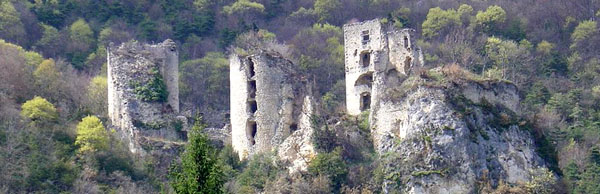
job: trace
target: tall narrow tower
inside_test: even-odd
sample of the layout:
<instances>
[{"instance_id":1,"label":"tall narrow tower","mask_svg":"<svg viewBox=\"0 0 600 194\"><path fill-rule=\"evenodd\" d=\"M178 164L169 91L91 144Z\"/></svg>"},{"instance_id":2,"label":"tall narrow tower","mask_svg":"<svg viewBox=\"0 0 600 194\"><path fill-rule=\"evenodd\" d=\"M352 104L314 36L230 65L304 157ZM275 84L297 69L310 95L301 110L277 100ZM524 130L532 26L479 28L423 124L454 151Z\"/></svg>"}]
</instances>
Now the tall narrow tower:
<instances>
[{"instance_id":1,"label":"tall narrow tower","mask_svg":"<svg viewBox=\"0 0 600 194\"><path fill-rule=\"evenodd\" d=\"M232 145L242 159L255 153L272 151L294 132L304 127L311 127L298 122L303 110L304 97L311 94L308 88L301 78L295 71L292 63L277 53L261 52L245 56L234 54L230 55L231 111Z\"/></svg>"},{"instance_id":2,"label":"tall narrow tower","mask_svg":"<svg viewBox=\"0 0 600 194\"><path fill-rule=\"evenodd\" d=\"M118 46L109 46L107 50L108 72L108 112L112 125L116 127L129 146L130 151L134 153L143 153L142 147L139 143L141 138L150 137L166 139L173 139L177 137L176 132L170 127L173 119L179 111L178 84L178 55L175 42L171 40L167 40L157 45L144 44L134 41L128 42Z\"/></svg>"},{"instance_id":3,"label":"tall narrow tower","mask_svg":"<svg viewBox=\"0 0 600 194\"><path fill-rule=\"evenodd\" d=\"M389 24L382 24L379 19L366 21L344 25L345 59L346 101L347 113L351 115L358 115L363 111L371 109L371 105L377 101L384 83L389 79L396 79L404 77L410 73L411 67L423 64L419 52L419 50L413 47L413 29L397 29Z\"/></svg>"}]
</instances>

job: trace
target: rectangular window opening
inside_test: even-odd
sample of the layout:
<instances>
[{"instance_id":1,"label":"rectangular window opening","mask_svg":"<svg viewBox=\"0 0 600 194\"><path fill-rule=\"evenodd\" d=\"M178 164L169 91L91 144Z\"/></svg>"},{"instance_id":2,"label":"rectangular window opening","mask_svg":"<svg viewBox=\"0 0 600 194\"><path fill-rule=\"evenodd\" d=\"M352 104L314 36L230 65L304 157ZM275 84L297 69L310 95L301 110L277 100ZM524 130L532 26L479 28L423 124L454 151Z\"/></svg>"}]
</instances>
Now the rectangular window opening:
<instances>
[{"instance_id":1,"label":"rectangular window opening","mask_svg":"<svg viewBox=\"0 0 600 194\"><path fill-rule=\"evenodd\" d=\"M361 103L360 110L363 111L370 109L371 98L370 93L366 92L368 93L365 93L361 94Z\"/></svg>"},{"instance_id":2,"label":"rectangular window opening","mask_svg":"<svg viewBox=\"0 0 600 194\"><path fill-rule=\"evenodd\" d=\"M252 146L256 144L255 139L257 131L257 123L254 121L248 121L247 124L247 137Z\"/></svg>"},{"instance_id":3,"label":"rectangular window opening","mask_svg":"<svg viewBox=\"0 0 600 194\"><path fill-rule=\"evenodd\" d=\"M250 80L252 81L248 81L248 88L249 98L251 99L255 99L256 95L256 89L257 91L256 82L255 80Z\"/></svg>"},{"instance_id":4,"label":"rectangular window opening","mask_svg":"<svg viewBox=\"0 0 600 194\"><path fill-rule=\"evenodd\" d=\"M256 114L257 108L257 102L254 100L250 100L252 101L248 101L248 107L250 111L250 113L254 114L255 112Z\"/></svg>"},{"instance_id":5,"label":"rectangular window opening","mask_svg":"<svg viewBox=\"0 0 600 194\"><path fill-rule=\"evenodd\" d=\"M253 77L255 74L254 62L253 61L251 58L248 58L249 62L248 61L249 67L249 71L250 77Z\"/></svg>"}]
</instances>

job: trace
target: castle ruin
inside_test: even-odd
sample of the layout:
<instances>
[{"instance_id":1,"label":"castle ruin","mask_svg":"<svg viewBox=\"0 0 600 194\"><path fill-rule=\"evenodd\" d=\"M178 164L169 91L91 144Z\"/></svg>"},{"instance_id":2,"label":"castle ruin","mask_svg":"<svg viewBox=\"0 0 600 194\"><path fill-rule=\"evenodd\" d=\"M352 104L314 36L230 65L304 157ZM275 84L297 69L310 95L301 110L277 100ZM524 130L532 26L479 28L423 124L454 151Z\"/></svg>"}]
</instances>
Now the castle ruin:
<instances>
[{"instance_id":1,"label":"castle ruin","mask_svg":"<svg viewBox=\"0 0 600 194\"><path fill-rule=\"evenodd\" d=\"M255 153L272 151L285 141L289 136L298 131L304 131L310 127L310 121L309 117L312 111L311 105L310 88L307 83L295 70L292 63L277 53L264 51L259 51L259 53L246 56L235 54L230 55L231 111L232 147L239 153L241 160Z\"/></svg>"},{"instance_id":2,"label":"castle ruin","mask_svg":"<svg viewBox=\"0 0 600 194\"><path fill-rule=\"evenodd\" d=\"M415 33L414 29L397 29L391 24L384 24L378 19L343 25L344 37L346 87L346 101L347 113L351 115L358 115L363 111L370 109L372 104L376 104L375 100L378 100L384 86L387 84L398 82L409 74L413 66L421 66L423 62L421 51L414 45Z\"/></svg>"},{"instance_id":3,"label":"castle ruin","mask_svg":"<svg viewBox=\"0 0 600 194\"><path fill-rule=\"evenodd\" d=\"M108 74L108 113L112 124L126 141L131 152L143 154L145 153L140 142L146 142L150 139L179 139L178 131L182 130L183 123L174 118L179 111L178 66L178 55L175 42L169 39L163 42L155 45L144 44L134 41L126 42L119 46L110 45L107 50Z\"/></svg>"}]
</instances>

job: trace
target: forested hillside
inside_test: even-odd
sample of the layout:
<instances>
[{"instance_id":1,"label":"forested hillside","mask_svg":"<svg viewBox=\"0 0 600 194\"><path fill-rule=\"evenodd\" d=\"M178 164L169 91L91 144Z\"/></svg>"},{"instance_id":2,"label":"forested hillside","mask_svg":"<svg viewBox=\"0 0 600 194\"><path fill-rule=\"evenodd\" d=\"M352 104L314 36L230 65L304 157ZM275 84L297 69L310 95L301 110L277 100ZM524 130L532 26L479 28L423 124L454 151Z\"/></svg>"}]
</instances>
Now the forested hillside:
<instances>
[{"instance_id":1,"label":"forested hillside","mask_svg":"<svg viewBox=\"0 0 600 194\"><path fill-rule=\"evenodd\" d=\"M539 0L527 1L493 0L485 1L469 0L158 0L0 0L0 170L0 193L127 193L173 191L153 170L152 161L141 161L132 156L107 125L106 47L133 40L149 43L172 39L177 43L179 52L180 92L181 110L191 115L202 113L208 126L221 128L228 121L229 97L229 64L227 57L234 46L243 47L260 46L276 50L291 60L304 73L314 77L324 115L349 120L360 127L365 118L353 121L342 116L344 112L344 40L341 26L351 22L378 18L399 28L413 28L420 36L417 43L423 50L426 68L457 65L479 76L512 82L519 87L524 126L534 134L538 151L559 178L555 191L559 193L600 193L600 24L600 0ZM249 161L240 162L228 146L214 155L221 160L228 192L282 191L349 192L365 191L366 185L378 185L376 163L370 158L338 149L328 149L329 153L319 155L302 181L292 183L280 174L286 170L274 168L271 155L260 155ZM371 142L351 142L355 146L367 145ZM349 173L350 168L360 173Z\"/></svg>"}]
</instances>

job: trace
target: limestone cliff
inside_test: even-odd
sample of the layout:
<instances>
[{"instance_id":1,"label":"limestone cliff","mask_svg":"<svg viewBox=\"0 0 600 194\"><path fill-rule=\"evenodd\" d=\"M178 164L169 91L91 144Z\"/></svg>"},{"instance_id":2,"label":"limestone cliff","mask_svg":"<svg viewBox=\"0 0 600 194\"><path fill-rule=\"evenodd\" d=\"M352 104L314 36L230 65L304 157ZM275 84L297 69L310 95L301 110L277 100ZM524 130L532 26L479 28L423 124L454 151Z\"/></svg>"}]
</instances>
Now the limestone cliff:
<instances>
[{"instance_id":1,"label":"limestone cliff","mask_svg":"<svg viewBox=\"0 0 600 194\"><path fill-rule=\"evenodd\" d=\"M519 118L519 98L516 86L508 82L477 79L467 73L460 70L439 69L424 71L419 75L411 76L396 85L388 84L381 99L371 109L371 126L374 143L384 165L384 192L419 193L473 193L484 184L495 186L501 183L511 184L527 182L531 177L532 170L544 167L544 162L535 151L535 144L529 132L524 127L528 124Z\"/></svg>"}]
</instances>

